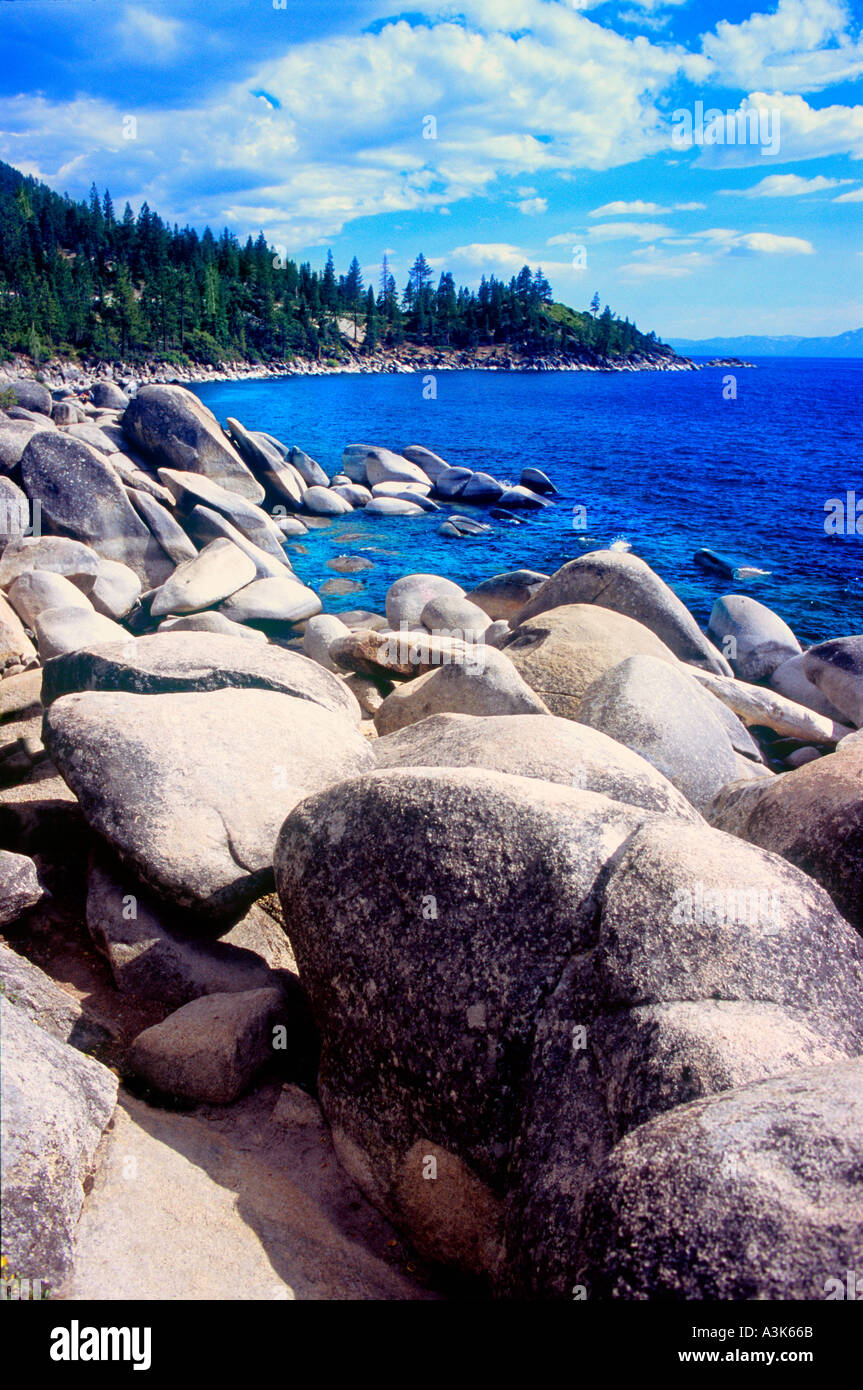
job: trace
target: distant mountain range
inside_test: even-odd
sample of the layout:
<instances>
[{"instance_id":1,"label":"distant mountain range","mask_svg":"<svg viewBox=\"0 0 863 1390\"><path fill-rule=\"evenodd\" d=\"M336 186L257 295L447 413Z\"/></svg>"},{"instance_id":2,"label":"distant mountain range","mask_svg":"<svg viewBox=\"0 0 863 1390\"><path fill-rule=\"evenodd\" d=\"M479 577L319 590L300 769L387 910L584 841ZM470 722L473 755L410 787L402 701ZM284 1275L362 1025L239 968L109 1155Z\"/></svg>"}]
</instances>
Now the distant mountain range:
<instances>
[{"instance_id":1,"label":"distant mountain range","mask_svg":"<svg viewBox=\"0 0 863 1390\"><path fill-rule=\"evenodd\" d=\"M863 358L863 327L830 337L805 337L789 335L776 337L755 335L735 337L717 337L701 340L671 338L666 340L677 352L687 356L784 356L850 358Z\"/></svg>"}]
</instances>

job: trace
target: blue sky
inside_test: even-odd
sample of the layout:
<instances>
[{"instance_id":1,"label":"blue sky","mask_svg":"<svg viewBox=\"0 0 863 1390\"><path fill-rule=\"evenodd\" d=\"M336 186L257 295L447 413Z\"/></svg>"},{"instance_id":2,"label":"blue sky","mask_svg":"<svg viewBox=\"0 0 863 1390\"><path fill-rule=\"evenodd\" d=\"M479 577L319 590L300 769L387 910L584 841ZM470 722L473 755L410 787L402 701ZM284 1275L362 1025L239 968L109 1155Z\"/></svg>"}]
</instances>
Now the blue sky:
<instances>
[{"instance_id":1,"label":"blue sky","mask_svg":"<svg viewBox=\"0 0 863 1390\"><path fill-rule=\"evenodd\" d=\"M402 12L367 0L0 0L0 158L76 197L107 184L118 207L145 199L169 220L257 235L318 266L331 246L340 271L355 253L373 281L386 250L401 288L416 252L473 285L484 271L509 277L525 262L542 265L559 299L584 308L593 294L663 337L750 333L834 334L863 325L863 10L842 0L611 0L460 0ZM759 129L733 115L753 108L764 112Z\"/></svg>"}]
</instances>

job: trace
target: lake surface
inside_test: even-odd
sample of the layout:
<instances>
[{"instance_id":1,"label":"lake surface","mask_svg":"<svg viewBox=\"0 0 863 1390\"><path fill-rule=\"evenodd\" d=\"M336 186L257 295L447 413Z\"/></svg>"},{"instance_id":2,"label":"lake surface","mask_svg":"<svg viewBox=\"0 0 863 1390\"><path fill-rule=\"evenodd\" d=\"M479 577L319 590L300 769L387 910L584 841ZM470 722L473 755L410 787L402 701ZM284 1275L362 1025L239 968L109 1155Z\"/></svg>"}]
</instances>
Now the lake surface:
<instances>
[{"instance_id":1,"label":"lake surface","mask_svg":"<svg viewBox=\"0 0 863 1390\"><path fill-rule=\"evenodd\" d=\"M459 506L423 517L375 518L356 511L286 546L298 576L318 591L337 575L325 562L342 554L364 555L374 567L348 577L357 587L345 595L322 592L326 612L366 607L382 612L385 591L398 576L415 571L442 573L467 588L498 572L526 566L549 574L567 560L622 538L673 587L703 626L718 595L745 592L780 612L804 644L863 629L863 506L859 534L826 535L825 503L851 492L863 503L863 360L756 359L755 369L711 368L695 373L546 373L438 372L435 399L424 399L421 375L336 375L203 384L195 391L223 423L228 414L308 451L334 476L345 444L359 441L399 449L411 443L424 445L454 464L483 469L504 481L518 482L523 466L543 468L560 492L555 507L525 515L521 525L493 520L491 531L478 538L446 539L437 530L450 509L488 520L486 509ZM706 574L693 563L693 553L704 545L769 573L740 582ZM723 382L735 376L737 399L723 399Z\"/></svg>"}]
</instances>

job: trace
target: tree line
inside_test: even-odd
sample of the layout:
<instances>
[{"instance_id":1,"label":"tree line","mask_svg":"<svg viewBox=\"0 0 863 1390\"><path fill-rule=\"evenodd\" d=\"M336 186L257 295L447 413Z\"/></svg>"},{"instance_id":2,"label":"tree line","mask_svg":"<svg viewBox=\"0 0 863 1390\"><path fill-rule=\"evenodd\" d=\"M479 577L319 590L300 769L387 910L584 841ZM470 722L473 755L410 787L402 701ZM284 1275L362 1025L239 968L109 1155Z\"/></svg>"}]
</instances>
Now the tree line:
<instances>
[{"instance_id":1,"label":"tree line","mask_svg":"<svg viewBox=\"0 0 863 1390\"><path fill-rule=\"evenodd\" d=\"M131 359L149 357L180 364L283 360L298 356L321 360L345 355L343 329L362 354L408 343L468 349L500 344L527 354L596 352L613 356L666 351L653 334L644 335L594 298L590 309L580 312L556 303L543 271L526 266L508 281L484 275L477 290L457 285L449 270L437 277L423 254L417 256L401 291L385 255L375 282L366 284L356 256L344 274L338 274L330 251L322 271L279 254L261 234L242 243L227 228L219 234L166 224L145 202L136 216L128 203L118 216L108 190L100 195L94 184L87 201L73 201L0 161L0 356L22 351L38 361L55 354Z\"/></svg>"}]
</instances>

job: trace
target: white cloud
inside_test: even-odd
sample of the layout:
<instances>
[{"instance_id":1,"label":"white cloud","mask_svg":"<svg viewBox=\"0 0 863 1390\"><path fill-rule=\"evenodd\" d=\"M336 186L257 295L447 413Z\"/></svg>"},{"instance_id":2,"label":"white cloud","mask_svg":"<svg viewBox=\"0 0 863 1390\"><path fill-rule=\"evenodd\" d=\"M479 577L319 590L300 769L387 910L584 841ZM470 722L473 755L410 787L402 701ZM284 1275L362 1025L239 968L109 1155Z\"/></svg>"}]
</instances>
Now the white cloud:
<instances>
[{"instance_id":1,"label":"white cloud","mask_svg":"<svg viewBox=\"0 0 863 1390\"><path fill-rule=\"evenodd\" d=\"M764 135L778 142L778 149L772 154L767 143L701 145L696 167L744 167L756 165L763 171L766 159L774 159L783 164L814 158L844 154L863 159L863 104L852 107L840 105L812 108L801 95L786 95L780 92L753 91L740 104L737 113L755 108L768 114L762 122Z\"/></svg>"},{"instance_id":2,"label":"white cloud","mask_svg":"<svg viewBox=\"0 0 863 1390\"><path fill-rule=\"evenodd\" d=\"M672 235L672 229L660 223L641 223L628 221L597 224L590 227L587 234L592 240L636 239L642 241L653 241Z\"/></svg>"},{"instance_id":3,"label":"white cloud","mask_svg":"<svg viewBox=\"0 0 863 1390\"><path fill-rule=\"evenodd\" d=\"M514 204L523 215L530 216L538 215L546 212L548 207L547 200L543 197L536 197L523 200Z\"/></svg>"},{"instance_id":4,"label":"white cloud","mask_svg":"<svg viewBox=\"0 0 863 1390\"><path fill-rule=\"evenodd\" d=\"M180 21L158 15L141 6L129 5L125 9L116 27L116 33L123 51L138 62L161 63L172 61L177 55L181 33L184 27Z\"/></svg>"},{"instance_id":5,"label":"white cloud","mask_svg":"<svg viewBox=\"0 0 863 1390\"><path fill-rule=\"evenodd\" d=\"M710 228L683 238L670 239L663 245L654 245L634 251L632 260L618 268L620 275L626 279L678 278L713 269L724 257L755 255L815 255L815 248L807 239L764 232L741 232L726 228ZM667 246L693 247L684 251L667 251Z\"/></svg>"},{"instance_id":6,"label":"white cloud","mask_svg":"<svg viewBox=\"0 0 863 1390\"><path fill-rule=\"evenodd\" d=\"M222 221L225 188L231 189L229 217L243 231L263 220L264 233L283 244L326 241L353 219L387 211L431 211L486 192L501 177L514 177L526 186L533 175L618 167L666 148L668 125L660 107L665 92L682 74L702 81L710 65L699 55L638 35L626 37L595 23L568 5L530 0L459 0L450 7L471 22L390 23L380 30L295 44L206 98L170 109L137 105L138 139L122 141L123 106L86 98L53 102L37 95L0 99L0 157L40 167L51 183L72 160L81 192L92 179L109 184L116 197L151 201L169 220ZM161 53L179 41L182 25L131 5L118 23L128 40ZM438 139L423 139L423 116L436 118ZM280 104L276 110L250 94L263 91Z\"/></svg>"},{"instance_id":7,"label":"white cloud","mask_svg":"<svg viewBox=\"0 0 863 1390\"><path fill-rule=\"evenodd\" d=\"M836 203L857 202L863 201L863 186L841 195L832 200Z\"/></svg>"},{"instance_id":8,"label":"white cloud","mask_svg":"<svg viewBox=\"0 0 863 1390\"><path fill-rule=\"evenodd\" d=\"M863 74L863 43L851 35L851 14L844 0L779 0L777 8L769 13L755 13L738 25L721 20L713 33L702 37L702 52L714 63L716 84L745 90L763 81L766 70L775 88L798 92L819 90L840 82L850 81Z\"/></svg>"},{"instance_id":9,"label":"white cloud","mask_svg":"<svg viewBox=\"0 0 863 1390\"><path fill-rule=\"evenodd\" d=\"M730 189L720 190L723 194L735 196L756 197L787 197L805 195L830 189L853 182L853 180L828 178L820 175L809 179L793 174L767 176L758 183L746 189L734 190Z\"/></svg>"},{"instance_id":10,"label":"white cloud","mask_svg":"<svg viewBox=\"0 0 863 1390\"><path fill-rule=\"evenodd\" d=\"M638 200L628 202L624 201L614 201L592 210L589 214L590 217L611 216L630 214L642 215L653 214L665 214L674 211L704 210L705 204L701 202L682 202L669 205L661 205L657 203Z\"/></svg>"}]
</instances>

